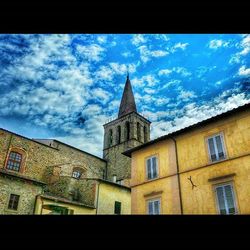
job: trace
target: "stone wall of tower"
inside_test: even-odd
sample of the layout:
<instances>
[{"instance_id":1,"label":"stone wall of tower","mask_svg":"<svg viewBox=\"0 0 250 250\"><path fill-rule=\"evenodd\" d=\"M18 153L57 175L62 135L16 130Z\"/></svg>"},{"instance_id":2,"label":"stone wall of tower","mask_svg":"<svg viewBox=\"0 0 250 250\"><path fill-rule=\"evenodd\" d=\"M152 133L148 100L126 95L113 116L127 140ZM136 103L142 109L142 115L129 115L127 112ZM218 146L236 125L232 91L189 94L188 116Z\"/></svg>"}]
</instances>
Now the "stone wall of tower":
<instances>
[{"instance_id":1,"label":"stone wall of tower","mask_svg":"<svg viewBox=\"0 0 250 250\"><path fill-rule=\"evenodd\" d=\"M112 181L113 175L117 175L117 180L124 179L129 179L131 176L131 162L130 158L123 155L122 153L130 148L135 147L145 142L149 141L150 137L150 122L135 112L131 112L131 113L122 117L112 121L104 125L104 131L105 129L104 138L104 143L103 158L108 161L107 174L108 179ZM130 129L130 135L127 139L126 123L129 123ZM119 142L118 129L119 125L121 130L120 136L120 140ZM110 130L112 130L112 144L109 136L111 135ZM144 139L144 131L147 131ZM140 129L140 133L139 133L138 129Z\"/></svg>"}]
</instances>

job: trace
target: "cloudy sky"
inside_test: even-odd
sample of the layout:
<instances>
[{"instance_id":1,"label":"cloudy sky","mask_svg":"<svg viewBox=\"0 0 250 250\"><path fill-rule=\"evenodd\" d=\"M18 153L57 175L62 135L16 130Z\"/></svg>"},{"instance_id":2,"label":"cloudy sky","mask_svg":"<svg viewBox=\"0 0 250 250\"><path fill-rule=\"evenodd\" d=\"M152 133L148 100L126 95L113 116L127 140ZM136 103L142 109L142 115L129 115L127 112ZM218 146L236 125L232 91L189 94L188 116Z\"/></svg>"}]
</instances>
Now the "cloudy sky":
<instances>
[{"instance_id":1,"label":"cloudy sky","mask_svg":"<svg viewBox=\"0 0 250 250\"><path fill-rule=\"evenodd\" d=\"M121 97L126 78L126 72L129 71L138 111L152 121L151 134L152 139L244 104L250 101L250 35L229 34L225 35L191 34L145 34L130 35L116 34L82 34L8 35L0 34L0 127L4 128L31 138L55 138L96 155L102 156L103 132L103 124L109 120L117 117Z\"/></svg>"}]
</instances>

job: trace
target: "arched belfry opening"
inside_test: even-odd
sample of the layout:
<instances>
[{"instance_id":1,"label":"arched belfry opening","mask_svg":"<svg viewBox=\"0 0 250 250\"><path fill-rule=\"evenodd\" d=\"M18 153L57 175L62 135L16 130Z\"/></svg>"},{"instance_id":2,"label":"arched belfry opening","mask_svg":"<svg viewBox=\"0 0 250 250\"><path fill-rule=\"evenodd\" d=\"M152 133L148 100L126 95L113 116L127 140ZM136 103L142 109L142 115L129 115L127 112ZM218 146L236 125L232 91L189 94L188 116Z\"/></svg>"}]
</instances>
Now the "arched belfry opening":
<instances>
[{"instance_id":1,"label":"arched belfry opening","mask_svg":"<svg viewBox=\"0 0 250 250\"><path fill-rule=\"evenodd\" d=\"M121 142L121 127L119 124L117 127L117 133L116 131L117 137L117 144L120 144Z\"/></svg>"},{"instance_id":2,"label":"arched belfry opening","mask_svg":"<svg viewBox=\"0 0 250 250\"><path fill-rule=\"evenodd\" d=\"M147 128L145 125L143 128L144 142L144 143L148 141L148 140L147 137L148 139L148 135L147 132L148 134Z\"/></svg>"},{"instance_id":3,"label":"arched belfry opening","mask_svg":"<svg viewBox=\"0 0 250 250\"><path fill-rule=\"evenodd\" d=\"M140 143L141 141L141 126L139 122L137 122L137 139Z\"/></svg>"},{"instance_id":4,"label":"arched belfry opening","mask_svg":"<svg viewBox=\"0 0 250 250\"><path fill-rule=\"evenodd\" d=\"M127 142L130 138L130 125L129 121L126 121L125 126L125 139Z\"/></svg>"},{"instance_id":5,"label":"arched belfry opening","mask_svg":"<svg viewBox=\"0 0 250 250\"><path fill-rule=\"evenodd\" d=\"M108 146L112 146L113 142L113 131L111 128L109 131L108 145Z\"/></svg>"}]
</instances>

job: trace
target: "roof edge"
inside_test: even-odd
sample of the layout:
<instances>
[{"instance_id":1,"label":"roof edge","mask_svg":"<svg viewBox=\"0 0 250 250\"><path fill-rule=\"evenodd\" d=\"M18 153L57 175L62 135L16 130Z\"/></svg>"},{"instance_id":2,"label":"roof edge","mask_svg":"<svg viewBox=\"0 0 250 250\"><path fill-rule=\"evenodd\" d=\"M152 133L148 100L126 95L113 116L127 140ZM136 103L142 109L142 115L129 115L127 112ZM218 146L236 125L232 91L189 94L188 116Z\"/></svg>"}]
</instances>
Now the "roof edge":
<instances>
[{"instance_id":1,"label":"roof edge","mask_svg":"<svg viewBox=\"0 0 250 250\"><path fill-rule=\"evenodd\" d=\"M237 107L217 115L206 119L191 125L170 133L162 136L150 141L138 146L123 152L122 153L122 154L131 158L131 154L136 151L146 147L153 144L183 133L185 133L191 130L200 126L209 124L210 123L218 120L222 118L227 117L237 112L239 112L247 110L249 107L250 109L250 102L238 107Z\"/></svg>"}]
</instances>

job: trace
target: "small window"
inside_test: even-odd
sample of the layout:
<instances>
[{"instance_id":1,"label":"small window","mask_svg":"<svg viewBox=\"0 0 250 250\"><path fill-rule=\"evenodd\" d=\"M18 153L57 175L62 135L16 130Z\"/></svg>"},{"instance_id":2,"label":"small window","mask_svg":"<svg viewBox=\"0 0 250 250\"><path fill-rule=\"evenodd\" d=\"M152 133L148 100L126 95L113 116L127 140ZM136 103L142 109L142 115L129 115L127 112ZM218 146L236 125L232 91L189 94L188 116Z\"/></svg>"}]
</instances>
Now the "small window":
<instances>
[{"instance_id":1,"label":"small window","mask_svg":"<svg viewBox=\"0 0 250 250\"><path fill-rule=\"evenodd\" d=\"M82 173L83 172L78 169L74 169L72 173L72 177L76 179L80 179L82 174Z\"/></svg>"},{"instance_id":2,"label":"small window","mask_svg":"<svg viewBox=\"0 0 250 250\"><path fill-rule=\"evenodd\" d=\"M225 159L226 157L225 149L224 147L223 138L222 134L218 134L213 136L207 139L209 152L210 158L211 161L213 162Z\"/></svg>"},{"instance_id":3,"label":"small window","mask_svg":"<svg viewBox=\"0 0 250 250\"><path fill-rule=\"evenodd\" d=\"M13 210L17 210L18 208L19 200L20 196L19 195L11 194L10 197L8 207L8 209Z\"/></svg>"},{"instance_id":4,"label":"small window","mask_svg":"<svg viewBox=\"0 0 250 250\"><path fill-rule=\"evenodd\" d=\"M117 201L115 201L114 214L119 215L121 214L121 202Z\"/></svg>"},{"instance_id":5,"label":"small window","mask_svg":"<svg viewBox=\"0 0 250 250\"><path fill-rule=\"evenodd\" d=\"M7 169L19 172L21 168L22 156L22 155L16 152L12 151L11 151L9 155L7 163L7 167L6 167Z\"/></svg>"},{"instance_id":6,"label":"small window","mask_svg":"<svg viewBox=\"0 0 250 250\"><path fill-rule=\"evenodd\" d=\"M158 176L158 164L157 157L153 156L155 157L148 158L146 162L147 168L147 178L148 180L157 178Z\"/></svg>"},{"instance_id":7,"label":"small window","mask_svg":"<svg viewBox=\"0 0 250 250\"><path fill-rule=\"evenodd\" d=\"M215 191L216 189L216 195L219 212L221 214L236 214L237 212L236 208L235 197L234 193L233 186L230 182L226 184L216 186Z\"/></svg>"},{"instance_id":8,"label":"small window","mask_svg":"<svg viewBox=\"0 0 250 250\"><path fill-rule=\"evenodd\" d=\"M160 214L160 199L155 199L153 200L149 200L147 204L148 204L148 214L151 215L155 215Z\"/></svg>"}]
</instances>

